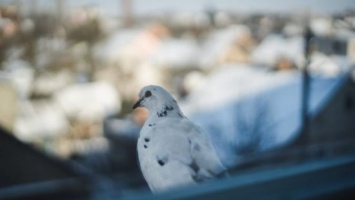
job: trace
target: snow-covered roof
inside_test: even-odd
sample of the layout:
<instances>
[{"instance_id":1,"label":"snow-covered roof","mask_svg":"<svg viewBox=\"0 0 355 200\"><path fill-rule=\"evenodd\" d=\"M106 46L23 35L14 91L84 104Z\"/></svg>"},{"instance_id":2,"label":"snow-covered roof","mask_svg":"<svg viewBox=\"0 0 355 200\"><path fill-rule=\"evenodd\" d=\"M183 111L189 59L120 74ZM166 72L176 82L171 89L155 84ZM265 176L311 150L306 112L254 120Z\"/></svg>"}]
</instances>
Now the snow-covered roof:
<instances>
[{"instance_id":1,"label":"snow-covered roof","mask_svg":"<svg viewBox=\"0 0 355 200\"><path fill-rule=\"evenodd\" d=\"M200 63L202 67L207 66L214 65L219 56L235 43L235 42L249 34L251 35L250 30L247 26L241 25L235 25L223 29L219 29L211 32L207 37L203 45L202 46L202 51L200 59Z\"/></svg>"},{"instance_id":2,"label":"snow-covered roof","mask_svg":"<svg viewBox=\"0 0 355 200\"><path fill-rule=\"evenodd\" d=\"M310 58L310 64L308 67L310 73L325 76L338 76L343 73L348 72L350 67L354 62L350 60L352 59L347 58L346 56L334 55L329 56L319 52L314 52Z\"/></svg>"},{"instance_id":3,"label":"snow-covered roof","mask_svg":"<svg viewBox=\"0 0 355 200\"><path fill-rule=\"evenodd\" d=\"M56 92L55 97L55 101L59 104L66 114L67 116L72 117L79 120L92 120L103 119L108 116L120 111L121 107L121 99L119 94L117 90L110 84L106 82L94 82L92 83L76 84L63 89L63 90Z\"/></svg>"},{"instance_id":4,"label":"snow-covered roof","mask_svg":"<svg viewBox=\"0 0 355 200\"><path fill-rule=\"evenodd\" d=\"M0 80L2 80L11 83L12 85L15 89L19 98L22 99L27 99L29 96L31 92L32 82L34 78L34 70L28 62L22 60L18 60L14 59L9 61L4 64L4 70L0 71Z\"/></svg>"},{"instance_id":5,"label":"snow-covered roof","mask_svg":"<svg viewBox=\"0 0 355 200\"><path fill-rule=\"evenodd\" d=\"M198 63L199 52L200 50L195 40L191 40L187 39L188 40L176 39L169 39L165 41L161 45L156 52L154 52L150 59L151 62L159 66L168 67L187 67L196 66L200 63Z\"/></svg>"},{"instance_id":6,"label":"snow-covered roof","mask_svg":"<svg viewBox=\"0 0 355 200\"><path fill-rule=\"evenodd\" d=\"M285 72L280 72L276 73L267 71L266 69L258 68L254 68L248 65L227 65L229 66L224 66L207 77L202 78L203 85L201 85L190 94L186 102L185 101L182 105L183 112L188 114L198 112L202 110L212 110L217 109L225 105L251 95L256 94L264 90L275 87L288 81L294 72L295 71Z\"/></svg>"},{"instance_id":7,"label":"snow-covered roof","mask_svg":"<svg viewBox=\"0 0 355 200\"><path fill-rule=\"evenodd\" d=\"M299 36L287 38L280 35L275 34L271 34L264 39L255 49L252 54L252 60L254 63L267 65L270 66L274 66L281 57L287 58L294 62L297 66L302 66L304 58L304 51L303 53L304 46L304 42L303 37Z\"/></svg>"},{"instance_id":8,"label":"snow-covered roof","mask_svg":"<svg viewBox=\"0 0 355 200\"><path fill-rule=\"evenodd\" d=\"M15 122L14 129L16 136L20 139L24 141L32 141L36 138L45 137L55 137L65 133L69 127L69 123L63 111L54 103L47 101L41 101L36 103L28 101L22 101L18 103L18 111L19 109L18 117Z\"/></svg>"},{"instance_id":9,"label":"snow-covered roof","mask_svg":"<svg viewBox=\"0 0 355 200\"><path fill-rule=\"evenodd\" d=\"M103 42L99 44L95 47L95 55L98 57L110 62L120 60L125 60L129 59L138 60L145 60L149 58L159 47L163 38L169 35L168 31L165 26L158 24L153 24L145 28L125 29L121 29L115 32L111 35Z\"/></svg>"},{"instance_id":10,"label":"snow-covered roof","mask_svg":"<svg viewBox=\"0 0 355 200\"><path fill-rule=\"evenodd\" d=\"M237 160L237 156L242 156L244 151L261 151L285 145L292 141L299 134L301 127L301 98L302 78L300 73L296 72L286 74L274 73L245 68L247 69L240 69L240 77L229 78L225 76L225 84L216 85L217 81L211 82L199 94L199 99L207 99L220 98L221 103L217 107L207 110L201 108L193 113L187 114L208 133L214 143L223 162L227 165L233 165ZM325 104L343 82L344 76L330 77L312 76L309 104L311 115L315 115ZM229 73L225 74L232 74L233 69L229 69ZM197 99L191 99L194 103ZM249 76L246 74L249 69ZM215 100L216 103L220 101Z\"/></svg>"},{"instance_id":11,"label":"snow-covered roof","mask_svg":"<svg viewBox=\"0 0 355 200\"><path fill-rule=\"evenodd\" d=\"M130 43L142 30L140 29L122 29L118 31L113 33L104 41L95 46L95 52L96 56L102 58L106 60L115 60L120 54L124 47Z\"/></svg>"}]
</instances>

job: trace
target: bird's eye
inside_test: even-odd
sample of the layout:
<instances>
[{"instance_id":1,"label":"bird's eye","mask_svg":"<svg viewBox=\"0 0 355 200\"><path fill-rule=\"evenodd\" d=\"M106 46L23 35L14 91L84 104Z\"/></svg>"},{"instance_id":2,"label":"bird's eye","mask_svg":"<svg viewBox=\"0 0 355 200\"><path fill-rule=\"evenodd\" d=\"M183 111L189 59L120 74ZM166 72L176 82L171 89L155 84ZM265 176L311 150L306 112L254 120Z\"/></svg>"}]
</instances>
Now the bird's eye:
<instances>
[{"instance_id":1,"label":"bird's eye","mask_svg":"<svg viewBox=\"0 0 355 200\"><path fill-rule=\"evenodd\" d=\"M145 97L149 97L153 94L149 91L146 91L145 93Z\"/></svg>"}]
</instances>

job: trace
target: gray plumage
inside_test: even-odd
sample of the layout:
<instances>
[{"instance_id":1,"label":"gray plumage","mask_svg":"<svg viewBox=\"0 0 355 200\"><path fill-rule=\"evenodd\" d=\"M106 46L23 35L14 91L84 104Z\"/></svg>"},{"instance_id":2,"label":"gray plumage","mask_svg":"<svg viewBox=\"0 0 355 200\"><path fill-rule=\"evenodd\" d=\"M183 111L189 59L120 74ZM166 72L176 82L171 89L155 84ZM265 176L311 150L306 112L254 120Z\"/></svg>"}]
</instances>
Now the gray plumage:
<instances>
[{"instance_id":1,"label":"gray plumage","mask_svg":"<svg viewBox=\"0 0 355 200\"><path fill-rule=\"evenodd\" d=\"M151 190L155 192L180 186L207 181L226 174L225 168L221 163L209 138L202 130L183 115L177 103L171 95L164 89L158 86L146 86L139 92L139 99L133 108L140 107L144 107L148 109L150 113L148 118L141 130L137 145L138 155L142 172Z\"/></svg>"}]
</instances>

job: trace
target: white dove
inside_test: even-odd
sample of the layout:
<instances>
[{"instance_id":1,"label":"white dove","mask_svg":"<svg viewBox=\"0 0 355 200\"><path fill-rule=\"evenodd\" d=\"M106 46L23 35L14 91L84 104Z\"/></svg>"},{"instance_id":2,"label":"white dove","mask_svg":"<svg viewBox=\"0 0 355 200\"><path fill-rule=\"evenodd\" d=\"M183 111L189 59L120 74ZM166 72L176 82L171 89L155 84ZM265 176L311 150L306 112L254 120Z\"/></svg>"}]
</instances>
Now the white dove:
<instances>
[{"instance_id":1,"label":"white dove","mask_svg":"<svg viewBox=\"0 0 355 200\"><path fill-rule=\"evenodd\" d=\"M209 138L202 130L183 115L175 99L164 89L158 86L151 85L142 88L139 94L139 100L134 104L133 109L140 107L144 107L149 110L149 116L141 130L137 145L138 155L142 172L152 192L156 192L189 184L195 184L218 177L227 175L226 169L221 163Z\"/></svg>"}]
</instances>

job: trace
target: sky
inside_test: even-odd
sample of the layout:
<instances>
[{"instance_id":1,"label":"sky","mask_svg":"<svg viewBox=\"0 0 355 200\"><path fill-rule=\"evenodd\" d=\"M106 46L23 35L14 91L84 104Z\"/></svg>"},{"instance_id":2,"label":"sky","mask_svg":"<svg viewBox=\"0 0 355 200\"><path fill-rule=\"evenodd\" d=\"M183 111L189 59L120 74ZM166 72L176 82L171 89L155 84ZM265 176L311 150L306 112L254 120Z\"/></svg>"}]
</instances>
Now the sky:
<instances>
[{"instance_id":1,"label":"sky","mask_svg":"<svg viewBox=\"0 0 355 200\"><path fill-rule=\"evenodd\" d=\"M311 10L318 12L337 12L349 9L355 9L355 0L284 0L252 0L254 1L246 0L132 0L133 6L133 10L136 15L141 15L152 14L162 12L193 12L202 11L212 7L218 10L226 10L246 13L255 12L286 12L295 11L297 12ZM21 2L28 5L35 4L41 9L45 9L47 10L55 7L57 1L63 1L72 8L79 7L83 5L94 5L98 6L103 14L112 15L119 15L121 10L121 0L50 0L52 1L44 0L0 0L0 4L7 4L13 2Z\"/></svg>"},{"instance_id":2,"label":"sky","mask_svg":"<svg viewBox=\"0 0 355 200\"><path fill-rule=\"evenodd\" d=\"M206 8L211 6L217 9L247 12L256 12L260 11L273 12L288 12L293 10L306 9L313 9L317 11L322 11L329 12L342 10L350 7L355 8L355 2L352 0L284 0L252 0L254 1L246 0L196 0L190 1L168 0L136 0L133 2L137 5L136 10L139 13L147 12L158 11L166 9L172 9L187 11L195 11L202 10Z\"/></svg>"}]
</instances>

